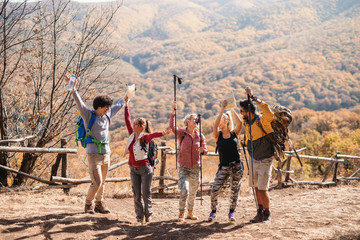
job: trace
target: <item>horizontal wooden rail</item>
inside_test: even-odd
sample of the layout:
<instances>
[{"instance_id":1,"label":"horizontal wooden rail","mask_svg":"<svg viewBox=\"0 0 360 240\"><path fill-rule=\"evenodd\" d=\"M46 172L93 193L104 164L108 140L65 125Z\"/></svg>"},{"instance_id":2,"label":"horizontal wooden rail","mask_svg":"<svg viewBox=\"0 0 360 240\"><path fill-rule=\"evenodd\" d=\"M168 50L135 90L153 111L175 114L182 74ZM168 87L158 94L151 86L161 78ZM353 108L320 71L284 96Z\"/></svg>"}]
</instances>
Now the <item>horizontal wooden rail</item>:
<instances>
[{"instance_id":1,"label":"horizontal wooden rail","mask_svg":"<svg viewBox=\"0 0 360 240\"><path fill-rule=\"evenodd\" d=\"M322 160L326 161L339 162L344 162L344 159L329 158L323 157L312 156L306 155L297 155L301 158L304 158L314 160ZM297 157L296 156L295 154L285 154L285 156L293 157Z\"/></svg>"},{"instance_id":2,"label":"horizontal wooden rail","mask_svg":"<svg viewBox=\"0 0 360 240\"><path fill-rule=\"evenodd\" d=\"M285 186L303 185L325 185L323 186L330 185L335 185L338 183L334 182L324 182L308 181L296 181L294 182L283 182L282 184Z\"/></svg>"},{"instance_id":3,"label":"horizontal wooden rail","mask_svg":"<svg viewBox=\"0 0 360 240\"><path fill-rule=\"evenodd\" d=\"M0 152L17 152L36 153L68 153L75 154L77 153L77 149L56 148L38 148L20 147L16 147L0 146Z\"/></svg>"},{"instance_id":4,"label":"horizontal wooden rail","mask_svg":"<svg viewBox=\"0 0 360 240\"><path fill-rule=\"evenodd\" d=\"M336 156L340 158L345 158L356 159L360 159L360 156L356 156L348 155L337 154Z\"/></svg>"},{"instance_id":5,"label":"horizontal wooden rail","mask_svg":"<svg viewBox=\"0 0 360 240\"><path fill-rule=\"evenodd\" d=\"M298 153L307 149L308 148L304 147L295 151ZM284 153L291 154L295 154L295 152L293 151L284 151Z\"/></svg>"},{"instance_id":6,"label":"horizontal wooden rail","mask_svg":"<svg viewBox=\"0 0 360 240\"><path fill-rule=\"evenodd\" d=\"M17 139L12 139L0 140L0 144L7 143L13 143L24 142L26 140L31 139L36 137L36 135L31 135L33 136L28 136L23 138Z\"/></svg>"},{"instance_id":7,"label":"horizontal wooden rail","mask_svg":"<svg viewBox=\"0 0 360 240\"><path fill-rule=\"evenodd\" d=\"M51 181L54 182L69 183L74 184L78 184L91 183L91 179L77 179L65 178L56 176L52 176ZM125 177L121 178L106 178L106 182L119 182L130 181L130 177ZM159 177L154 177L153 180L165 179L166 180L178 181L178 179L173 177L161 176L157 176Z\"/></svg>"},{"instance_id":8,"label":"horizontal wooden rail","mask_svg":"<svg viewBox=\"0 0 360 240\"><path fill-rule=\"evenodd\" d=\"M17 170L1 165L0 164L0 168L5 170L19 174L35 180L43 183L50 184L55 184L52 182L35 176L33 176L27 173Z\"/></svg>"},{"instance_id":9,"label":"horizontal wooden rail","mask_svg":"<svg viewBox=\"0 0 360 240\"><path fill-rule=\"evenodd\" d=\"M341 180L360 180L360 177L339 177L341 178L336 179L340 181Z\"/></svg>"}]
</instances>

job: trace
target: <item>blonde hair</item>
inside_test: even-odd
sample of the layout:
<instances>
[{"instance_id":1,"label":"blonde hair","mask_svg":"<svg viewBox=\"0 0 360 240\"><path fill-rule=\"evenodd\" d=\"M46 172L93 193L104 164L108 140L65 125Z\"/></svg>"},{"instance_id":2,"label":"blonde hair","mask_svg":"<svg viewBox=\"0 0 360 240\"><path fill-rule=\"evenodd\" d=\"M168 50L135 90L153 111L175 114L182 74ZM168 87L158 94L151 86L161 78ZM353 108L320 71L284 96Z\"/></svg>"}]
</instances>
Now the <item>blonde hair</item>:
<instances>
[{"instance_id":1,"label":"blonde hair","mask_svg":"<svg viewBox=\"0 0 360 240\"><path fill-rule=\"evenodd\" d=\"M230 111L225 112L227 113L223 113L222 118L223 119L228 120L227 126L229 131L231 132L233 129L233 122L232 118L231 113Z\"/></svg>"},{"instance_id":2,"label":"blonde hair","mask_svg":"<svg viewBox=\"0 0 360 240\"><path fill-rule=\"evenodd\" d=\"M191 118L192 118L196 119L197 118L197 114L193 113L186 115L184 119L184 123L187 128L188 126L188 120L189 122Z\"/></svg>"}]
</instances>

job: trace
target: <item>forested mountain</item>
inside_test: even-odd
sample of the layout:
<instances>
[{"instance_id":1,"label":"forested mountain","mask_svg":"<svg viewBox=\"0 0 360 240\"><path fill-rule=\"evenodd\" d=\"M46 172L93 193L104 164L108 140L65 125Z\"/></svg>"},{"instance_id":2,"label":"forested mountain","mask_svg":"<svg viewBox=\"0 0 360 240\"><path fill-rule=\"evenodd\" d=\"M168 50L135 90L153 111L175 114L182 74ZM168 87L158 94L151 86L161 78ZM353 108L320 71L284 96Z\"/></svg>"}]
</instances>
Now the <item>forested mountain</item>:
<instances>
[{"instance_id":1,"label":"forested mountain","mask_svg":"<svg viewBox=\"0 0 360 240\"><path fill-rule=\"evenodd\" d=\"M222 0L187 0L182 1L168 0L157 1L141 0L126 1L111 26L113 32L111 41L115 43L124 51L123 62L115 68L116 78L125 83L135 83L137 87L137 96L133 101L137 114L162 122L167 122L173 97L173 73L183 78L183 84L178 86L179 116L191 112L201 112L206 119L218 114L220 101L233 90L236 100L245 98L243 87L251 86L256 94L271 103L278 103L289 107L294 110L305 107L310 109L331 111L343 108L351 109L360 102L360 36L360 2L356 0L257 0L250 1ZM113 85L112 90L123 90L124 86Z\"/></svg>"}]
</instances>

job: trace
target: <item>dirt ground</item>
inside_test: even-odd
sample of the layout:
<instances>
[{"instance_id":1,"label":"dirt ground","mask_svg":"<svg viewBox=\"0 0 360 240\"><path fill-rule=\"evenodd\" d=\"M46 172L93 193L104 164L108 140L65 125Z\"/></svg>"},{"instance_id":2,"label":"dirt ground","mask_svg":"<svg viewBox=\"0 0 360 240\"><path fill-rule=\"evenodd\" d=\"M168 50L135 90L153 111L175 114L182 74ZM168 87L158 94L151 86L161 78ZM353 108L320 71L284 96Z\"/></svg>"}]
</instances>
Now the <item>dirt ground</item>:
<instances>
[{"instance_id":1,"label":"dirt ground","mask_svg":"<svg viewBox=\"0 0 360 240\"><path fill-rule=\"evenodd\" d=\"M224 191L219 200L218 215L216 221L211 223L206 221L210 210L210 198L208 193L203 194L202 206L197 199L195 212L199 219L195 221L189 220L185 223L181 224L176 221L178 212L178 195L169 193L164 195L153 194L153 215L151 223L144 225L136 225L132 198L114 199L106 199L107 206L111 209L112 213L106 215L100 214L91 215L83 213L85 193L81 194L72 189L70 195L66 195L60 190L48 190L40 192L29 191L25 192L0 193L0 239L163 239L306 239L360 239L360 183L356 182L348 185L344 184L334 187L297 187L270 191L272 220L269 224L259 223L249 225L249 219L253 217L256 211L253 196L249 193L241 193L236 214L237 221L233 223L228 222L227 218L229 202L227 189Z\"/></svg>"}]
</instances>

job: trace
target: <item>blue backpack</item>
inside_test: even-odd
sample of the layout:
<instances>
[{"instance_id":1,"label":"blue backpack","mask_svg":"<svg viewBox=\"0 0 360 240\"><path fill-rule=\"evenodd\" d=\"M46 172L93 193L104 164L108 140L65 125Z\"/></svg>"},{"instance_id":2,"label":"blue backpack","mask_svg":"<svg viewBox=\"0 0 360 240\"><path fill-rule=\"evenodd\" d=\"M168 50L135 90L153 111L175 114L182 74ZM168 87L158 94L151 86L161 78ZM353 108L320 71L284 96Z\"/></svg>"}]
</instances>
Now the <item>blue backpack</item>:
<instances>
[{"instance_id":1,"label":"blue backpack","mask_svg":"<svg viewBox=\"0 0 360 240\"><path fill-rule=\"evenodd\" d=\"M101 153L101 146L105 144L108 144L108 142L101 141L97 140L94 136L91 135L91 129L95 121L95 112L93 109L91 112L91 116L89 124L87 129L86 129L84 121L80 115L76 124L75 134L76 133L76 139L75 139L77 146L79 146L78 142L80 141L81 145L86 149L87 143L96 143L98 147L98 153ZM110 117L107 113L106 115L108 118L110 124Z\"/></svg>"}]
</instances>

